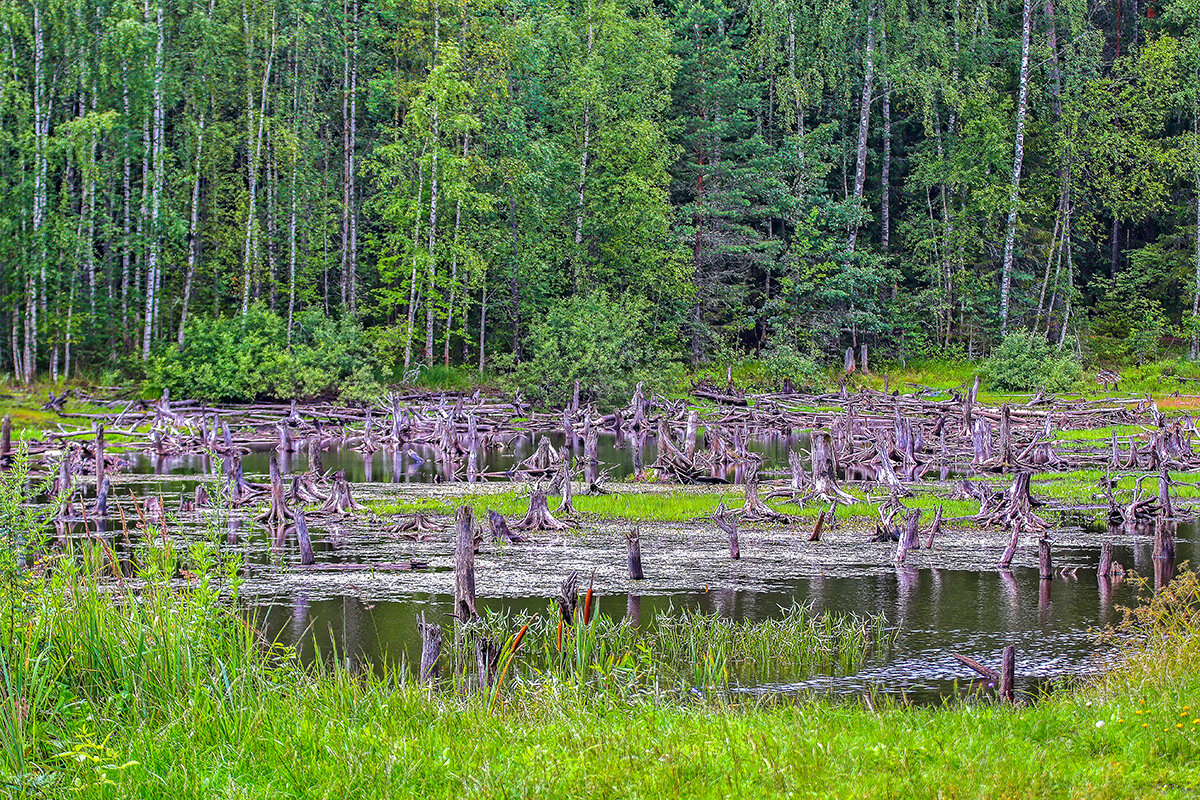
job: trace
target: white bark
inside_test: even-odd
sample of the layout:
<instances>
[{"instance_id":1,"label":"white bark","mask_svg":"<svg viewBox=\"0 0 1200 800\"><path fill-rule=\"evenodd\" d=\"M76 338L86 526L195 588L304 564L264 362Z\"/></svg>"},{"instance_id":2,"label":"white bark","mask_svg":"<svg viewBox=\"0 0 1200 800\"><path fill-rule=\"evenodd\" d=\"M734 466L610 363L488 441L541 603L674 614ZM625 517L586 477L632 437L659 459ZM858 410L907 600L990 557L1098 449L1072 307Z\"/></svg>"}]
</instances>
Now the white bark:
<instances>
[{"instance_id":1,"label":"white bark","mask_svg":"<svg viewBox=\"0 0 1200 800\"><path fill-rule=\"evenodd\" d=\"M1006 332L1008 327L1013 266L1021 171L1023 164L1024 132L1028 98L1029 57L1032 17L1032 0L1024 0L1023 9L1021 64L1020 68L1014 156L1002 270L1000 308L1002 333Z\"/></svg>"}]
</instances>

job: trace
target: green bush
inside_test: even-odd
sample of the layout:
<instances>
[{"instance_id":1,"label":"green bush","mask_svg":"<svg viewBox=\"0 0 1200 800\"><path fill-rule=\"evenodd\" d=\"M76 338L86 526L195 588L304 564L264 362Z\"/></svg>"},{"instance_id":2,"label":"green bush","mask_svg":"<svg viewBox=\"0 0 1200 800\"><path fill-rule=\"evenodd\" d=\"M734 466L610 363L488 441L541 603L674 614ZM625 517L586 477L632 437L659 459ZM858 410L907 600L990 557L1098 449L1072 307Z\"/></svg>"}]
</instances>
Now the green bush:
<instances>
[{"instance_id":1,"label":"green bush","mask_svg":"<svg viewBox=\"0 0 1200 800\"><path fill-rule=\"evenodd\" d=\"M153 391L169 390L173 396L218 401L249 401L261 398L303 398L335 393L347 401L369 401L383 392L380 367L373 352L366 346L361 328L355 322L331 320L318 311L302 312L296 318L290 347L283 318L258 303L244 317L193 317L188 323L183 350L168 346L155 354L147 366L146 390Z\"/></svg>"},{"instance_id":2,"label":"green bush","mask_svg":"<svg viewBox=\"0 0 1200 800\"><path fill-rule=\"evenodd\" d=\"M651 308L643 299L634 297L610 298L605 292L592 292L553 306L531 330L526 358L512 374L516 384L532 401L550 404L564 404L572 396L574 381L579 380L582 399L608 406L624 403L628 400L637 382L644 381L648 388L660 390L672 383L678 369L656 337L656 327Z\"/></svg>"},{"instance_id":3,"label":"green bush","mask_svg":"<svg viewBox=\"0 0 1200 800\"><path fill-rule=\"evenodd\" d=\"M1001 391L1016 391L1020 392L1040 390L1058 392L1067 391L1078 385L1083 376L1082 368L1072 353L1058 351L1051 347L1042 335L1023 331L1009 334L983 364L983 376L990 386Z\"/></svg>"},{"instance_id":4,"label":"green bush","mask_svg":"<svg viewBox=\"0 0 1200 800\"><path fill-rule=\"evenodd\" d=\"M785 380L791 380L797 391L817 391L827 383L826 373L812 356L785 345L774 348L764 353L763 360L765 376L771 387L777 390L781 388Z\"/></svg>"}]
</instances>

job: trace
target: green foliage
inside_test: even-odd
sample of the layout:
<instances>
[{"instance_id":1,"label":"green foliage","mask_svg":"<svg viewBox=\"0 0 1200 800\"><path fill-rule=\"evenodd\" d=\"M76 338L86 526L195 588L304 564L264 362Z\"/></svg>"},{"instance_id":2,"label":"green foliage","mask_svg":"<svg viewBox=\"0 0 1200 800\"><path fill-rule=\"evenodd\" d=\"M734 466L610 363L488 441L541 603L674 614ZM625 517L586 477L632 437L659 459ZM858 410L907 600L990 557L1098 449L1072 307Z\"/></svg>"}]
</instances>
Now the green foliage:
<instances>
[{"instance_id":1,"label":"green foliage","mask_svg":"<svg viewBox=\"0 0 1200 800\"><path fill-rule=\"evenodd\" d=\"M575 380L580 381L581 399L607 405L627 402L637 382L645 381L648 389L661 389L668 385L677 368L660 339L661 334L648 304L638 297L629 295L613 298L601 291L576 296L552 309L532 328L527 359L517 368L513 378L534 401L563 405L572 395Z\"/></svg>"},{"instance_id":2,"label":"green foliage","mask_svg":"<svg viewBox=\"0 0 1200 800\"><path fill-rule=\"evenodd\" d=\"M829 382L826 372L811 355L802 353L787 345L775 347L763 354L763 364L766 377L773 388L781 389L785 380L790 380L797 391L817 392Z\"/></svg>"},{"instance_id":3,"label":"green foliage","mask_svg":"<svg viewBox=\"0 0 1200 800\"><path fill-rule=\"evenodd\" d=\"M315 311L298 315L289 347L285 320L261 304L254 304L245 317L193 317L189 322L184 348L166 347L159 350L147 365L146 390L159 392L169 389L173 397L233 401L246 401L269 397L285 399L311 397L323 394L339 394L345 400L370 401L382 394L381 369L356 323L332 320Z\"/></svg>"},{"instance_id":4,"label":"green foliage","mask_svg":"<svg viewBox=\"0 0 1200 800\"><path fill-rule=\"evenodd\" d=\"M983 365L983 375L990 386L1000 390L1021 392L1039 390L1058 392L1067 391L1075 387L1083 378L1082 367L1072 354L1053 349L1041 335L1031 332L1020 331L1007 335Z\"/></svg>"}]
</instances>

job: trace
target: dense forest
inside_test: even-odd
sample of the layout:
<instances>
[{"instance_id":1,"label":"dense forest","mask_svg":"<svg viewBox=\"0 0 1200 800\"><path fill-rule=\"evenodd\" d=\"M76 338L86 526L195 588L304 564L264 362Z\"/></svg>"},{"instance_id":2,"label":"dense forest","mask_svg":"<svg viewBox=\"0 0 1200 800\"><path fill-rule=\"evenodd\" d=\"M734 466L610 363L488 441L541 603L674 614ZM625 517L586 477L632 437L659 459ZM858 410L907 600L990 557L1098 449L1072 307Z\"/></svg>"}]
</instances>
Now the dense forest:
<instances>
[{"instance_id":1,"label":"dense forest","mask_svg":"<svg viewBox=\"0 0 1200 800\"><path fill-rule=\"evenodd\" d=\"M346 0L336 5L297 0L0 0L0 283L4 370L19 380L111 369L133 376L190 372L222 346L235 356L255 341L274 343L284 364L295 348L309 348L311 370L389 381L426 365L465 365L502 373L553 355L555 342L595 340L632 364L700 365L744 353L832 354L865 343L882 356L985 355L1007 331L1032 331L1081 359L1110 363L1146 360L1171 343L1195 356L1200 287L1200 8L1192 0L1083 2L962 0ZM581 344L571 361L601 358ZM197 362L179 355L206 342Z\"/></svg>"}]
</instances>

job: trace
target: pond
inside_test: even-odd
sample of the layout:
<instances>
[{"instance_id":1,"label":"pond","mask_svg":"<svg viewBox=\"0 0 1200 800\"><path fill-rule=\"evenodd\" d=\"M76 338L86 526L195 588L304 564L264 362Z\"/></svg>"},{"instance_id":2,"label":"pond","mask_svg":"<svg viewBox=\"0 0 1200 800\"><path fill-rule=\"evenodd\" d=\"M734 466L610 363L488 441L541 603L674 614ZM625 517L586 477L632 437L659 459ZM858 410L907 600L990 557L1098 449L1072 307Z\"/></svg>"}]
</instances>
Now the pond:
<instances>
[{"instance_id":1,"label":"pond","mask_svg":"<svg viewBox=\"0 0 1200 800\"><path fill-rule=\"evenodd\" d=\"M1016 644L1018 688L1031 692L1065 677L1096 672L1106 651L1094 634L1121 617L1118 608L1139 602L1138 580L1097 579L1100 543L1112 541L1117 561L1149 579L1155 575L1151 536L1122 535L1065 521L1051 535L1056 566L1075 568L1074 574L1043 582L1038 575L1035 535L1024 536L1010 573L995 568L1009 535L965 525L947 527L932 549L914 551L903 566L894 564L895 544L869 542L869 533L850 519L812 543L804 526L744 525L741 534L741 560L729 560L727 540L711 521L643 524L641 538L647 579L632 582L626 575L624 533L629 523L586 520L570 533L534 533L528 543L501 546L485 540L475 560L480 610L505 611L515 619L551 613L551 600L570 571L595 584L601 613L647 625L671 609L691 608L739 619L767 620L795 602L839 614L881 614L896 632L891 646L854 669L797 667L780 680L749 688L755 691L856 694L875 689L927 703L971 690L973 674L951 656L957 652L995 666L1005 645ZM310 517L317 566L300 568L293 538L283 547L245 510L235 513L215 536L245 557L247 609L267 636L295 646L305 659L338 657L357 667L374 668L386 660L413 662L419 650L417 614L449 626L453 603L453 544L448 531L414 542L387 531L392 520L367 513L339 519ZM369 455L335 447L322 455L325 469L345 469L359 503L436 498L451 505L464 492L512 489L508 480L492 480L480 484L440 483L436 459L415 460L411 453L381 450ZM131 468L119 476L119 495L190 493L211 467L204 456L159 457L130 453ZM635 441L606 438L600 447L601 467L610 473L613 491L647 491L650 487L617 483L634 474ZM747 441L748 448L764 456L764 473L785 474L788 449L807 446L807 436L775 436ZM516 437L486 455L484 471L502 474L534 450L535 438ZM1178 560L1190 560L1198 537L1195 523L1179 523L1176 536ZM269 453L254 453L242 460L249 481L265 481ZM214 535L198 517L183 514L171 529L188 536ZM654 462L653 436L641 443L643 464ZM296 453L285 468L297 472L308 468L305 456ZM689 487L687 491L740 491L740 487Z\"/></svg>"}]
</instances>

